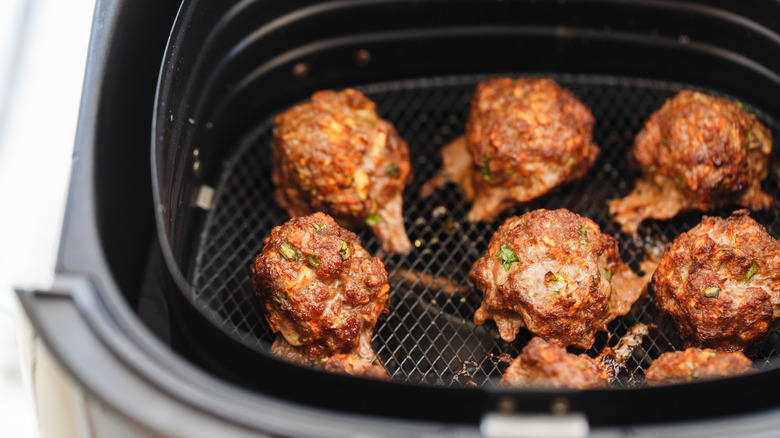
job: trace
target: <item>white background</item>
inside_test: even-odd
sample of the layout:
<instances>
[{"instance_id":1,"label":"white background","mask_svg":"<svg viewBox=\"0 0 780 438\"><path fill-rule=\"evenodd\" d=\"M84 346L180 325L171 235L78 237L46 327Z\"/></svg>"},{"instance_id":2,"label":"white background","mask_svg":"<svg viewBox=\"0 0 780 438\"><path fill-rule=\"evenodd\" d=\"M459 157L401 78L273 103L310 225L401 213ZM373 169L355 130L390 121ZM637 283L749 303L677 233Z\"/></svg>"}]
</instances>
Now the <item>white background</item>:
<instances>
[{"instance_id":1,"label":"white background","mask_svg":"<svg viewBox=\"0 0 780 438\"><path fill-rule=\"evenodd\" d=\"M28 388L24 385L15 335L15 319L20 316L12 291L14 287L46 287L52 279L55 256L70 172L70 165L93 11L96 0L0 0L0 436L26 438L39 436Z\"/></svg>"}]
</instances>

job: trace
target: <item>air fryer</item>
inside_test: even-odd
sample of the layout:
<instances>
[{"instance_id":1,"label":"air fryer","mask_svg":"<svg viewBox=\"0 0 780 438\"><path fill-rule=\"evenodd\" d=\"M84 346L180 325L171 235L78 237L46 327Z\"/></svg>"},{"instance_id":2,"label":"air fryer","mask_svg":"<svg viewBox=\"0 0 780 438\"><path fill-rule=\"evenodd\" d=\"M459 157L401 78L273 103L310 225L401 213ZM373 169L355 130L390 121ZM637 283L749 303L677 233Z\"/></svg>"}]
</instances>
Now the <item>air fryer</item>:
<instances>
[{"instance_id":1,"label":"air fryer","mask_svg":"<svg viewBox=\"0 0 780 438\"><path fill-rule=\"evenodd\" d=\"M659 354L681 347L672 326L659 319L650 293L639 300L627 315L617 318L586 353L595 355L638 322L655 324L610 388L585 390L507 388L496 385L507 365L500 355L516 356L532 335L525 331L513 342L503 342L492 322L477 327L472 318L482 296L468 281L469 270L502 220L538 208L566 208L590 218L619 241L622 259L636 271L645 257L699 222L704 213L690 212L669 221L645 221L637 237L623 233L607 212L607 200L627 194L637 174L627 157L634 137L650 114L680 89L693 89L740 101L779 137L780 92L780 8L773 2L517 1L186 1L181 4L173 23L172 12L102 1L97 10L125 16L163 15L152 33L140 35L117 20L109 20L115 45L94 43L91 61L102 93L86 91L69 203L59 258L57 297L71 301L108 348L157 385L211 416L272 433L326 435L364 429L380 435L404 432L477 434L487 419L559 418L587 422L592 431L636 431L697 420L705 433L711 419L765 413L758 424L771 425L778 405L780 336L773 334L753 362L759 371L745 376L658 387L644 385L644 371ZM379 381L328 373L284 362L267 353L273 337L251 285L248 267L270 229L288 219L273 200L270 167L273 116L321 89L357 88L377 103L378 114L393 122L410 147L414 179L404 194L404 220L413 248L408 256L384 255L391 286L389 312L378 321L372 343L391 380ZM490 223L468 223L465 218L469 206L453 186L421 200L418 187L440 169L439 149L463 132L474 87L480 81L493 76L554 78L591 108L596 120L594 140L603 150L585 179L506 212ZM21 294L30 315L58 351L56 335L37 315L34 304L52 294ZM780 229L777 207L751 215L776 237ZM761 187L778 200L780 168L774 155L770 175ZM149 59L134 85L127 69L135 56ZM139 49L118 55L121 45L156 48L162 62L152 69L154 56ZM380 246L368 230L356 229L370 253L380 253ZM314 411L316 427L299 425ZM160 73L155 91L150 72ZM727 216L731 208L709 213Z\"/></svg>"}]
</instances>

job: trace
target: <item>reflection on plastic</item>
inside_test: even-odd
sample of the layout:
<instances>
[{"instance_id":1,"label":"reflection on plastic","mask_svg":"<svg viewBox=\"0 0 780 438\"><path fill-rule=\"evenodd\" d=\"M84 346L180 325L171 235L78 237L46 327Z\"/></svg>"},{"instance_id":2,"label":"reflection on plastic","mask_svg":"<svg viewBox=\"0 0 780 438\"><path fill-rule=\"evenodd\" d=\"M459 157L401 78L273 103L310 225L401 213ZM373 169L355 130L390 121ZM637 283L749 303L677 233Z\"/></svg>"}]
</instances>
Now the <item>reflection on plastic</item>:
<instances>
[{"instance_id":1,"label":"reflection on plastic","mask_svg":"<svg viewBox=\"0 0 780 438\"><path fill-rule=\"evenodd\" d=\"M494 438L523 438L527 437L544 438L575 438L586 437L589 432L589 426L586 417L581 414L575 413L564 415L544 415L488 413L483 418L480 425L480 430L484 436Z\"/></svg>"}]
</instances>

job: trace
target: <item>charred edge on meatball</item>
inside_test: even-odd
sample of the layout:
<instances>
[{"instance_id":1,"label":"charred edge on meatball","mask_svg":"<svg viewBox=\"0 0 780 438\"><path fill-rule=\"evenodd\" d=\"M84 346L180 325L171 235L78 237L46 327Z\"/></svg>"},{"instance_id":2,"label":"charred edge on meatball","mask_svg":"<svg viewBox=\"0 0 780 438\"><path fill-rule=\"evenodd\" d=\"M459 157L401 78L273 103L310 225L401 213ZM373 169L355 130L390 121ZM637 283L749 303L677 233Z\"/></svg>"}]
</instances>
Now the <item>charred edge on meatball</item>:
<instances>
[{"instance_id":1,"label":"charred edge on meatball","mask_svg":"<svg viewBox=\"0 0 780 438\"><path fill-rule=\"evenodd\" d=\"M294 106L275 118L274 142L272 150L272 178L275 188L275 200L292 218L319 211L332 215L344 226L368 225L372 229L386 252L406 254L412 249L403 223L402 192L411 179L408 146L391 123L379 117L373 102L356 90L348 89L339 92L326 90L315 93L310 101Z\"/></svg>"},{"instance_id":2,"label":"charred edge on meatball","mask_svg":"<svg viewBox=\"0 0 780 438\"><path fill-rule=\"evenodd\" d=\"M748 210L740 210L727 219L705 216L700 224L679 236L667 247L652 280L652 288L655 294L655 304L660 314L673 320L685 347L705 347L728 351L744 351L749 355L753 355L771 333L780 327L780 243L767 233L766 229L748 216Z\"/></svg>"},{"instance_id":3,"label":"charred edge on meatball","mask_svg":"<svg viewBox=\"0 0 780 438\"><path fill-rule=\"evenodd\" d=\"M271 349L271 353L286 360L306 365L320 365L327 359L339 354L354 356L355 360L338 359L342 370L361 370L373 373L365 364L356 360L372 361L375 355L370 344L373 329L387 302L389 287L387 274L381 260L371 256L361 245L357 235L341 227L329 215L317 213L292 219L272 230L261 252L255 259L251 270L254 290L265 307L267 320L273 332L277 333L277 338ZM334 362L324 368L335 367Z\"/></svg>"},{"instance_id":4,"label":"charred edge on meatball","mask_svg":"<svg viewBox=\"0 0 780 438\"><path fill-rule=\"evenodd\" d=\"M683 351L664 353L654 361L645 373L646 381L651 386L689 382L701 380L741 375L755 371L751 361L740 352L723 352L710 349L689 348Z\"/></svg>"},{"instance_id":5,"label":"charred edge on meatball","mask_svg":"<svg viewBox=\"0 0 780 438\"><path fill-rule=\"evenodd\" d=\"M605 346L596 359L600 366L605 369L611 378L615 378L621 370L625 368L625 364L635 349L642 344L643 338L649 333L649 329L655 326L651 324L636 323L622 336L614 347Z\"/></svg>"},{"instance_id":6,"label":"charred edge on meatball","mask_svg":"<svg viewBox=\"0 0 780 438\"><path fill-rule=\"evenodd\" d=\"M460 185L464 190L466 198L474 202L468 214L468 221L491 221L501 212L521 202L526 202L545 194L559 186L584 177L596 159L600 149L591 141L594 119L590 110L569 91L548 78L492 78L477 85L471 105L471 111L465 134L443 148L441 152L443 168L439 174L421 188L421 195L426 196L448 181Z\"/></svg>"},{"instance_id":7,"label":"charred edge on meatball","mask_svg":"<svg viewBox=\"0 0 780 438\"><path fill-rule=\"evenodd\" d=\"M709 96L702 93L683 90L669 100L649 118L641 132L635 138L630 157L644 175L637 180L635 189L625 198L612 200L609 211L626 232L635 233L643 219L670 219L682 211L693 210L709 211L716 208L736 204L755 211L770 208L774 202L770 196L761 190L760 183L768 176L768 163L772 148L772 134L739 103Z\"/></svg>"}]
</instances>

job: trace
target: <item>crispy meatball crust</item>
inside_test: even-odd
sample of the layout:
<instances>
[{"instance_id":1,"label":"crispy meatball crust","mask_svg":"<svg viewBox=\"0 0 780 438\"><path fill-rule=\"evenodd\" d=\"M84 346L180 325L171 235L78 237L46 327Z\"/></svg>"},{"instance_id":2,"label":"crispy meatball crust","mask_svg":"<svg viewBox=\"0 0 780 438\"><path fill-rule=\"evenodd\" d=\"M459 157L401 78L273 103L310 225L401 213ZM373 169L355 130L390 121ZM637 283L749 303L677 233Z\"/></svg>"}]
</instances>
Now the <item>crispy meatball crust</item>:
<instances>
[{"instance_id":1,"label":"crispy meatball crust","mask_svg":"<svg viewBox=\"0 0 780 438\"><path fill-rule=\"evenodd\" d=\"M387 274L381 260L369 255L355 234L342 228L328 215L320 213L292 219L273 229L261 252L254 260L252 273L254 290L266 309L266 318L273 331L282 335L287 343L300 349L308 359L317 359L344 352L370 361L374 355L370 345L372 331L386 303L389 287Z\"/></svg>"},{"instance_id":2,"label":"crispy meatball crust","mask_svg":"<svg viewBox=\"0 0 780 438\"><path fill-rule=\"evenodd\" d=\"M606 324L619 315L625 314L643 291L647 280L638 277L620 259L617 242L613 237L601 233L595 222L564 209L551 211L542 209L507 219L491 238L486 254L476 261L469 276L483 295L483 301L474 318L475 323L482 324L488 319L494 319L504 341L513 341L522 326L546 340L555 340L565 346L574 345L583 348L591 347L597 331L606 329Z\"/></svg>"},{"instance_id":3,"label":"crispy meatball crust","mask_svg":"<svg viewBox=\"0 0 780 438\"><path fill-rule=\"evenodd\" d=\"M379 117L373 102L354 89L341 91L326 90L315 93L310 101L297 105L275 117L275 138L272 156L273 163L272 178L275 188L275 199L292 218L319 211L333 215L344 227L366 222L372 229L387 252L406 253L412 248L403 225L402 192L411 178L408 147L391 123Z\"/></svg>"},{"instance_id":4,"label":"crispy meatball crust","mask_svg":"<svg viewBox=\"0 0 780 438\"><path fill-rule=\"evenodd\" d=\"M749 217L744 209L726 219L705 216L700 224L668 244L652 280L656 306L661 314L669 316L674 322L686 347L706 347L729 351L744 350L751 355L771 333L779 327L780 307L780 243L771 237L764 227Z\"/></svg>"},{"instance_id":5,"label":"crispy meatball crust","mask_svg":"<svg viewBox=\"0 0 780 438\"><path fill-rule=\"evenodd\" d=\"M534 337L524 348L519 356L513 360L501 379L500 385L518 387L566 387L578 389L584 389L608 386L610 379L609 374L601 367L597 361L584 354L576 355L567 352L565 348L554 342L549 342L539 337Z\"/></svg>"},{"instance_id":6,"label":"crispy meatball crust","mask_svg":"<svg viewBox=\"0 0 780 438\"><path fill-rule=\"evenodd\" d=\"M635 138L631 157L643 174L635 189L625 198L612 201L609 209L626 232L635 232L642 220L649 218L658 219L669 219L681 211L692 210L708 211L723 206L735 204L755 210L771 208L773 199L761 189L760 184L768 175L768 162L772 147L772 135L754 116L743 109L741 104L684 89L671 99L649 118L643 129Z\"/></svg>"},{"instance_id":7,"label":"crispy meatball crust","mask_svg":"<svg viewBox=\"0 0 780 438\"><path fill-rule=\"evenodd\" d=\"M451 181L463 186L467 198L474 201L468 216L469 221L490 221L501 212L521 202L525 202L545 194L563 184L583 178L596 159L600 149L592 142L594 118L590 110L568 90L548 78L494 78L482 82L476 87L464 136L457 139L442 150L443 168L442 174L431 182L431 186L439 186L445 181ZM424 194L430 191L430 187L425 187Z\"/></svg>"},{"instance_id":8,"label":"crispy meatball crust","mask_svg":"<svg viewBox=\"0 0 780 438\"><path fill-rule=\"evenodd\" d=\"M657 385L689 382L704 379L709 379L746 374L755 371L750 360L740 352L721 352L710 349L689 348L684 351L671 352L665 353L653 362L645 374L647 383L652 386Z\"/></svg>"}]
</instances>

